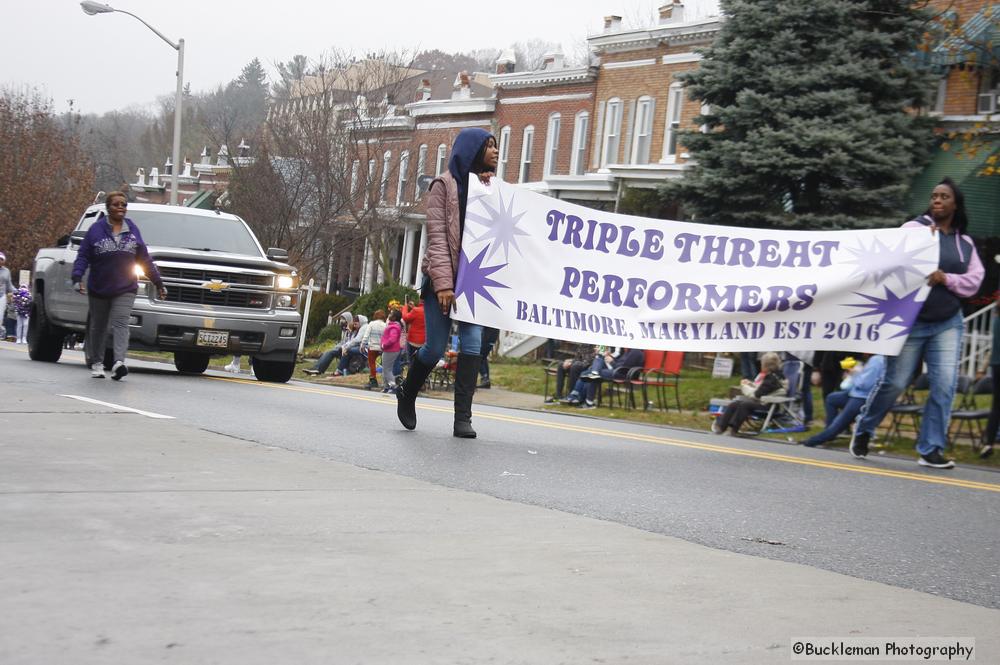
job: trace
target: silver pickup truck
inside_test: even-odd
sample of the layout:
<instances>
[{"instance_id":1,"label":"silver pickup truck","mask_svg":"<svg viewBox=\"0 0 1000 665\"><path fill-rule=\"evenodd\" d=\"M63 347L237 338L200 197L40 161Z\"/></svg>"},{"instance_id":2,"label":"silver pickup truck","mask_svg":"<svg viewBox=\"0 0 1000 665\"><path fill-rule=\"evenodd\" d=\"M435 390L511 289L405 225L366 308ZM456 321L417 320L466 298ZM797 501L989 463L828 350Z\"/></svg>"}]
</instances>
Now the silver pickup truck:
<instances>
[{"instance_id":1,"label":"silver pickup truck","mask_svg":"<svg viewBox=\"0 0 1000 665\"><path fill-rule=\"evenodd\" d=\"M256 378L262 381L287 382L293 374L302 320L298 308L298 275L286 262L288 253L277 248L264 251L247 224L235 215L191 208L146 204L129 204L128 215L137 225L168 290L167 299L162 301L138 265L139 289L130 320L130 348L173 352L175 366L182 373L199 374L205 371L212 355L231 354L250 355ZM81 239L103 210L103 205L90 205L71 234L60 239L57 247L41 249L35 257L33 277L34 302L28 333L30 359L39 361L58 362L67 333L85 331L88 313L87 297L72 289L71 276Z\"/></svg>"}]
</instances>

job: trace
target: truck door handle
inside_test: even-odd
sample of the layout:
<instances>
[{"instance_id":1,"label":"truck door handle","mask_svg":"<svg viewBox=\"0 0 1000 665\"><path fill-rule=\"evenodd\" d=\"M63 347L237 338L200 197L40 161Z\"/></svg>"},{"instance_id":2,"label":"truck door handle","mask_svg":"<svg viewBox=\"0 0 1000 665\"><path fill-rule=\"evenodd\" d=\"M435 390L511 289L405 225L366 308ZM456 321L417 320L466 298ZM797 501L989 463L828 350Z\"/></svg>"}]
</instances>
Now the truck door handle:
<instances>
[{"instance_id":1,"label":"truck door handle","mask_svg":"<svg viewBox=\"0 0 1000 665\"><path fill-rule=\"evenodd\" d=\"M60 265L65 265L66 261L64 260L59 260L58 263Z\"/></svg>"}]
</instances>

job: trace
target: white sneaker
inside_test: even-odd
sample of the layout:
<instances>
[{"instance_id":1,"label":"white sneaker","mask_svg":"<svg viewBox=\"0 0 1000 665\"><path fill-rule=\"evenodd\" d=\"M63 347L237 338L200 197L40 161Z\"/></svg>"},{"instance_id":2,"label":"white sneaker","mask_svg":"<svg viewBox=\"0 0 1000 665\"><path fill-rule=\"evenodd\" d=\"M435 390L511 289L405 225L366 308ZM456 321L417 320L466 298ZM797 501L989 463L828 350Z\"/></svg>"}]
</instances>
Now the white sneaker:
<instances>
[{"instance_id":1,"label":"white sneaker","mask_svg":"<svg viewBox=\"0 0 1000 665\"><path fill-rule=\"evenodd\" d=\"M223 368L230 373L239 374L241 370L239 365L231 362Z\"/></svg>"},{"instance_id":2,"label":"white sneaker","mask_svg":"<svg viewBox=\"0 0 1000 665\"><path fill-rule=\"evenodd\" d=\"M103 363L99 362L92 365L91 368L91 376L94 378L105 378L105 374L104 370Z\"/></svg>"}]
</instances>

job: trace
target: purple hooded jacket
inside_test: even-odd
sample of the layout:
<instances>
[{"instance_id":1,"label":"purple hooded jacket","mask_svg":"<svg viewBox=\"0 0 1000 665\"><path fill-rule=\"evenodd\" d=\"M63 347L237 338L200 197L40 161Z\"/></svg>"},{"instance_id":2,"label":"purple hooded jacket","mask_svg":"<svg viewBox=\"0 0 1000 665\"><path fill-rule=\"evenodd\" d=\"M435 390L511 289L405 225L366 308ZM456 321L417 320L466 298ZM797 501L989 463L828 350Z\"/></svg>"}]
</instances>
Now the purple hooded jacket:
<instances>
[{"instance_id":1,"label":"purple hooded jacket","mask_svg":"<svg viewBox=\"0 0 1000 665\"><path fill-rule=\"evenodd\" d=\"M72 280L74 284L81 282L84 272L90 269L87 281L87 290L95 296L109 298L138 290L138 280L134 270L135 263L140 263L144 268L147 276L159 289L163 284L161 277L151 258L137 226L128 217L124 220L127 230L115 237L106 216L102 213L88 231L82 241L73 267Z\"/></svg>"}]
</instances>

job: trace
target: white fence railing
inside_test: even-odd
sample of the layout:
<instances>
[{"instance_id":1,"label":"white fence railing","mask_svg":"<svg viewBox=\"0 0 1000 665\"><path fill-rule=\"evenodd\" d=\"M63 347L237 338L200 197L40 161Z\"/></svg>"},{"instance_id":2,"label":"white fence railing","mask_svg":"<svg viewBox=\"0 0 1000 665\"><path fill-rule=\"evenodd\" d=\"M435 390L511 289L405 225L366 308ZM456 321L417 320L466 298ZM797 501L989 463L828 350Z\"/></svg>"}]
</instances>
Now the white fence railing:
<instances>
[{"instance_id":1,"label":"white fence railing","mask_svg":"<svg viewBox=\"0 0 1000 665\"><path fill-rule=\"evenodd\" d=\"M974 377L977 371L988 359L991 353L993 328L995 316L993 315L997 303L991 303L963 319L965 326L965 332L960 360L959 371L970 377Z\"/></svg>"}]
</instances>

